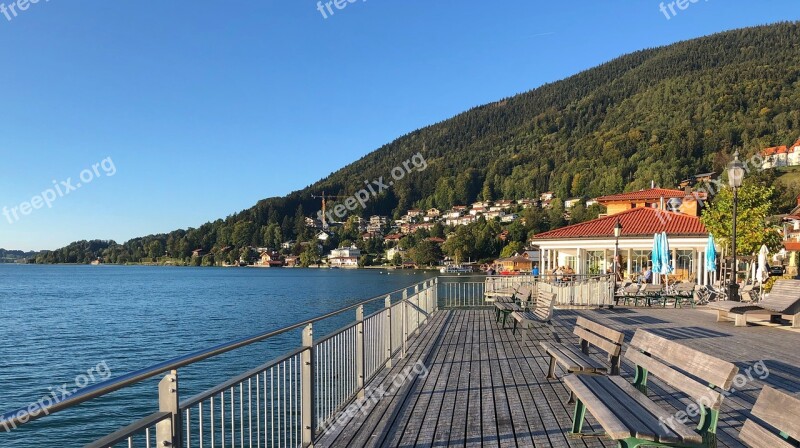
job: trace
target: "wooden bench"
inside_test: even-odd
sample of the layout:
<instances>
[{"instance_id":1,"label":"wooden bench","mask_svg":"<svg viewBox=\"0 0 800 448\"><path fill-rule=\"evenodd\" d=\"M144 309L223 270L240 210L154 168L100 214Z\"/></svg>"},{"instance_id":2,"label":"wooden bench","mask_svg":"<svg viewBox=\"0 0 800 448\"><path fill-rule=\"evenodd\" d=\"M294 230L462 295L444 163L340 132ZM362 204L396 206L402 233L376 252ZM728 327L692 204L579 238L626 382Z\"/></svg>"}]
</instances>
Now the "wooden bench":
<instances>
[{"instance_id":1,"label":"wooden bench","mask_svg":"<svg viewBox=\"0 0 800 448\"><path fill-rule=\"evenodd\" d=\"M720 322L729 319L732 313L735 317L735 326L747 327L747 314L770 315L772 321L779 320L784 315L792 315L792 328L800 328L800 280L780 280L775 282L773 288L768 297L758 303L752 303L729 301L722 301L708 304L708 308L717 311L717 321Z\"/></svg>"},{"instance_id":2,"label":"wooden bench","mask_svg":"<svg viewBox=\"0 0 800 448\"><path fill-rule=\"evenodd\" d=\"M748 446L754 448L790 448L800 446L800 398L794 397L766 386L762 390L750 414L761 420L772 428L761 425L750 419L746 420L739 434L739 439Z\"/></svg>"},{"instance_id":3,"label":"wooden bench","mask_svg":"<svg viewBox=\"0 0 800 448\"><path fill-rule=\"evenodd\" d=\"M634 306L638 306L638 303L641 298L648 307L652 306L654 299L656 302L660 301L664 301L664 307L666 304L666 298L663 291L663 285L649 284L645 284L641 289L638 294L634 299Z\"/></svg>"},{"instance_id":4,"label":"wooden bench","mask_svg":"<svg viewBox=\"0 0 800 448\"><path fill-rule=\"evenodd\" d=\"M682 282L674 285L670 296L673 299L675 308L682 307L682 302L685 300L689 302L692 308L695 308L696 304L694 298L696 283L690 282ZM666 307L666 300L664 303Z\"/></svg>"},{"instance_id":5,"label":"wooden bench","mask_svg":"<svg viewBox=\"0 0 800 448\"><path fill-rule=\"evenodd\" d=\"M545 292L540 290L537 294L535 307L530 311L515 311L510 314L515 320L512 333L516 333L518 324L522 324L523 328L527 329L534 326L548 325L551 320L555 303L556 294Z\"/></svg>"},{"instance_id":6,"label":"wooden bench","mask_svg":"<svg viewBox=\"0 0 800 448\"><path fill-rule=\"evenodd\" d=\"M636 331L630 346L623 356L637 367L633 385L619 376L571 375L564 378L564 382L574 395L576 402L572 431L574 435L580 435L587 410L593 415L609 437L618 441L618 446L631 448L640 446L687 447L715 447L719 410L724 396L722 391L729 389L739 368L732 364L669 340L659 337L640 329ZM689 396L700 420L696 430L679 421L677 417L647 396L647 386L648 376L658 378L667 385Z\"/></svg>"},{"instance_id":7,"label":"wooden bench","mask_svg":"<svg viewBox=\"0 0 800 448\"><path fill-rule=\"evenodd\" d=\"M642 288L642 286L636 283L625 286L622 290L622 294L615 296L615 301L618 305L620 298L623 302L623 305L627 305L632 298L636 304L636 298Z\"/></svg>"},{"instance_id":8,"label":"wooden bench","mask_svg":"<svg viewBox=\"0 0 800 448\"><path fill-rule=\"evenodd\" d=\"M505 324L508 316L515 311L524 311L527 307L533 293L534 287L529 285L525 285L518 288L511 296L505 297L497 297L495 302L496 322L500 321L501 315L503 319L503 328L505 328Z\"/></svg>"},{"instance_id":9,"label":"wooden bench","mask_svg":"<svg viewBox=\"0 0 800 448\"><path fill-rule=\"evenodd\" d=\"M550 363L547 378L551 379L555 378L555 369L557 364L562 366L567 373L584 374L604 374L609 372L613 375L619 375L621 347L624 337L623 333L605 327L582 317L578 317L573 333L580 338L580 345L541 342L541 346L550 357ZM610 364L610 369L604 364L590 357L590 346L595 346L607 354Z\"/></svg>"}]
</instances>

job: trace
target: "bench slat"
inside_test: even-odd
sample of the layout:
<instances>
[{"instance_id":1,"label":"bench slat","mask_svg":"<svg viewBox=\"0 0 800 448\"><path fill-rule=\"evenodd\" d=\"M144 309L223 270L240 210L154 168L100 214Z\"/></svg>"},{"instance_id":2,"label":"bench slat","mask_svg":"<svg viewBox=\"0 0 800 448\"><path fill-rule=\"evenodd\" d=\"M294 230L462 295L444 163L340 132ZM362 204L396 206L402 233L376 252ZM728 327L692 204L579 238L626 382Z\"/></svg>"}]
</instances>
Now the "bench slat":
<instances>
[{"instance_id":1,"label":"bench slat","mask_svg":"<svg viewBox=\"0 0 800 448\"><path fill-rule=\"evenodd\" d=\"M578 375L569 375L563 379L566 386L573 392L577 398L583 402L587 409L601 425L606 432L608 436L615 440L619 440L628 438L632 435L630 429L616 417L612 411L602 403L580 379Z\"/></svg>"},{"instance_id":2,"label":"bench slat","mask_svg":"<svg viewBox=\"0 0 800 448\"><path fill-rule=\"evenodd\" d=\"M580 327L575 327L574 332L580 338L601 349L612 356L618 356L621 350L621 346L613 343L594 334Z\"/></svg>"},{"instance_id":3,"label":"bench slat","mask_svg":"<svg viewBox=\"0 0 800 448\"><path fill-rule=\"evenodd\" d=\"M612 329L582 317L577 317L576 326L584 328L605 338L616 344L621 344L625 338L623 333Z\"/></svg>"},{"instance_id":4,"label":"bench slat","mask_svg":"<svg viewBox=\"0 0 800 448\"><path fill-rule=\"evenodd\" d=\"M721 394L668 366L655 358L646 355L633 348L629 348L625 354L626 358L637 365L646 369L651 373L671 386L685 393L697 401L708 404L713 409L719 409L722 399Z\"/></svg>"},{"instance_id":5,"label":"bench slat","mask_svg":"<svg viewBox=\"0 0 800 448\"><path fill-rule=\"evenodd\" d=\"M637 330L632 341L631 345L667 362L701 379L705 382L712 384L726 390L730 388L734 377L738 371L737 367L731 363L709 355L699 351L666 339L642 330ZM626 353L634 351L629 349Z\"/></svg>"},{"instance_id":6,"label":"bench slat","mask_svg":"<svg viewBox=\"0 0 800 448\"><path fill-rule=\"evenodd\" d=\"M621 419L628 428L631 434L637 438L644 440L674 443L680 442L680 437L666 427L659 425L658 419L640 407L636 401L621 390L608 377L582 376L580 381L589 389L596 399L611 411L617 418ZM595 416L599 423L604 424L600 419Z\"/></svg>"},{"instance_id":7,"label":"bench slat","mask_svg":"<svg viewBox=\"0 0 800 448\"><path fill-rule=\"evenodd\" d=\"M777 429L784 432L796 440L800 440L800 399L778 391L768 386L764 386L752 410L752 414Z\"/></svg>"},{"instance_id":8,"label":"bench slat","mask_svg":"<svg viewBox=\"0 0 800 448\"><path fill-rule=\"evenodd\" d=\"M546 353L554 357L568 372L573 373L578 372L589 373L608 370L608 368L582 352L578 348L564 344L541 342L541 346L544 348Z\"/></svg>"},{"instance_id":9,"label":"bench slat","mask_svg":"<svg viewBox=\"0 0 800 448\"><path fill-rule=\"evenodd\" d=\"M746 420L739 435L739 438L743 443L752 448L794 448L794 446L750 420Z\"/></svg>"},{"instance_id":10,"label":"bench slat","mask_svg":"<svg viewBox=\"0 0 800 448\"><path fill-rule=\"evenodd\" d=\"M702 436L677 420L674 415L665 410L643 394L626 380L619 376L609 377L618 387L624 391L640 405L670 428L674 432L680 436L685 441L696 443L702 443Z\"/></svg>"}]
</instances>

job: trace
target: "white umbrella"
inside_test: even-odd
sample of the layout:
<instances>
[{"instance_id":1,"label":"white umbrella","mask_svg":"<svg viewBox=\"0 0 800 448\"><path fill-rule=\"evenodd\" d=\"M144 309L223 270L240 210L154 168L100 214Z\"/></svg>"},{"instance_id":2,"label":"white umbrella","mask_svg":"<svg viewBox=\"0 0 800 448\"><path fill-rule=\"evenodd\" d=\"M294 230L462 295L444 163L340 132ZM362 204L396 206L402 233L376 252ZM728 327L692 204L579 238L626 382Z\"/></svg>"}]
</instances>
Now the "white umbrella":
<instances>
[{"instance_id":1,"label":"white umbrella","mask_svg":"<svg viewBox=\"0 0 800 448\"><path fill-rule=\"evenodd\" d=\"M768 279L769 275L767 268L767 262L769 251L765 244L761 246L758 257L758 269L756 273L756 279L760 285L761 284Z\"/></svg>"}]
</instances>

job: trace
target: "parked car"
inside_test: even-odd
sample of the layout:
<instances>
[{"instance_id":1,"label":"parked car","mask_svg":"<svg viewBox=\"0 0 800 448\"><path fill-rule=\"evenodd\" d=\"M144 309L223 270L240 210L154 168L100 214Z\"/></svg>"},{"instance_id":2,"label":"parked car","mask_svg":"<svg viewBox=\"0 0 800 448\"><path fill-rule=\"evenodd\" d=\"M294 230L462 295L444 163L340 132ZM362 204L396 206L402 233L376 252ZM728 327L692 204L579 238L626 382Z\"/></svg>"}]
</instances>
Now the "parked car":
<instances>
[{"instance_id":1,"label":"parked car","mask_svg":"<svg viewBox=\"0 0 800 448\"><path fill-rule=\"evenodd\" d=\"M770 276L783 276L785 273L785 267L781 265L777 265L773 266L770 266L769 269Z\"/></svg>"}]
</instances>

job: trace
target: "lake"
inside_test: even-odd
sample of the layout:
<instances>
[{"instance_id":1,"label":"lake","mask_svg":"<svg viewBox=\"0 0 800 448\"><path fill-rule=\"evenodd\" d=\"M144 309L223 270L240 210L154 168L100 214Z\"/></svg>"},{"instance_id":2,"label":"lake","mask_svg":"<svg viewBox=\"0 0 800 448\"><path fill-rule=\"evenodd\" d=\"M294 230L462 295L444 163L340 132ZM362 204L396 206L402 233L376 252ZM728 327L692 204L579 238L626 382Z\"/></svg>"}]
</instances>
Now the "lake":
<instances>
[{"instance_id":1,"label":"lake","mask_svg":"<svg viewBox=\"0 0 800 448\"><path fill-rule=\"evenodd\" d=\"M432 277L436 273L413 271L302 269L129 267L121 266L49 266L0 264L0 389L0 414L31 404L62 387L116 377L186 353L287 326ZM0 448L82 446L157 410L157 378L33 422L9 433L0 431ZM184 399L299 346L299 331L258 343L180 370L181 395ZM315 328L317 338L353 320L355 313L348 312Z\"/></svg>"}]
</instances>

